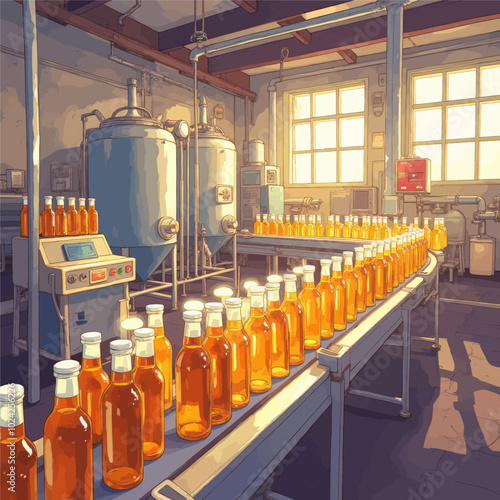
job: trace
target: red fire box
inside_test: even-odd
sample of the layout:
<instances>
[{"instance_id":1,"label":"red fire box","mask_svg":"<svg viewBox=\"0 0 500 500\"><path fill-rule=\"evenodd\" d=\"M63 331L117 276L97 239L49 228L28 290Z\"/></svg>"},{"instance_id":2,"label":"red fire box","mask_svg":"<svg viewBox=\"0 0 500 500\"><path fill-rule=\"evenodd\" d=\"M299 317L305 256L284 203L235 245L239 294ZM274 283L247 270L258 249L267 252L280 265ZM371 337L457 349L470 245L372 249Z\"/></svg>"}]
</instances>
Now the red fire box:
<instances>
[{"instance_id":1,"label":"red fire box","mask_svg":"<svg viewBox=\"0 0 500 500\"><path fill-rule=\"evenodd\" d=\"M397 192L402 193L425 193L427 194L431 192L430 173L430 159L415 157L410 158L405 158L397 160L396 164L397 174Z\"/></svg>"}]
</instances>

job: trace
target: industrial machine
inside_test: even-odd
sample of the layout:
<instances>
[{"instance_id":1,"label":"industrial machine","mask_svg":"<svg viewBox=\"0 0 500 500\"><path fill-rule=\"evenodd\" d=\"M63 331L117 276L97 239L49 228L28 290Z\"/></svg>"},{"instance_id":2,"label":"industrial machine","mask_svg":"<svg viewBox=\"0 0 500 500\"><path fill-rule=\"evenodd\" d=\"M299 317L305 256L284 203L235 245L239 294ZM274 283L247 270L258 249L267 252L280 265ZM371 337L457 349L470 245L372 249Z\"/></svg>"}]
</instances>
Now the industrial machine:
<instances>
[{"instance_id":1,"label":"industrial machine","mask_svg":"<svg viewBox=\"0 0 500 500\"><path fill-rule=\"evenodd\" d=\"M119 336L121 319L125 319L128 311L128 283L135 279L135 259L113 254L103 234L71 236L39 239L40 342L40 353L50 359L68 359L72 355L81 350L80 335L87 331L101 331L104 340ZM13 253L14 313L14 355L21 349L26 349L26 342L20 338L19 323L20 308L19 304L22 293L28 286L28 238L16 237L12 239Z\"/></svg>"},{"instance_id":2,"label":"industrial machine","mask_svg":"<svg viewBox=\"0 0 500 500\"><path fill-rule=\"evenodd\" d=\"M397 183L397 193L423 193L427 194L431 192L430 165L430 160L428 159L417 157L406 157L396 161Z\"/></svg>"}]
</instances>

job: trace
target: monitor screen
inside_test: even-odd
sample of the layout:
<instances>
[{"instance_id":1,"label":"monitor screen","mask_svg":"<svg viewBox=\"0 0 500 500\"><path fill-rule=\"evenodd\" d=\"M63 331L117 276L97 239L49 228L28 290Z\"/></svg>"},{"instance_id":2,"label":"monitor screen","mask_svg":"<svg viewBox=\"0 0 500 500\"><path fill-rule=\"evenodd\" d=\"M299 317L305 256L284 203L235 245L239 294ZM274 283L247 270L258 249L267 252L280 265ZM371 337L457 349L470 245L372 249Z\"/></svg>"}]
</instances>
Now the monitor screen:
<instances>
[{"instance_id":1,"label":"monitor screen","mask_svg":"<svg viewBox=\"0 0 500 500\"><path fill-rule=\"evenodd\" d=\"M358 210L368 210L370 207L370 194L369 190L355 189L352 194L353 196L353 209Z\"/></svg>"},{"instance_id":2,"label":"monitor screen","mask_svg":"<svg viewBox=\"0 0 500 500\"><path fill-rule=\"evenodd\" d=\"M62 245L64 252L68 261L74 261L84 259L97 258L98 256L93 242L86 242L82 243L66 244Z\"/></svg>"},{"instance_id":3,"label":"monitor screen","mask_svg":"<svg viewBox=\"0 0 500 500\"><path fill-rule=\"evenodd\" d=\"M260 177L260 171L256 170L257 171L252 171L244 172L243 175L243 179L242 184L245 185L259 185L261 184Z\"/></svg>"}]
</instances>

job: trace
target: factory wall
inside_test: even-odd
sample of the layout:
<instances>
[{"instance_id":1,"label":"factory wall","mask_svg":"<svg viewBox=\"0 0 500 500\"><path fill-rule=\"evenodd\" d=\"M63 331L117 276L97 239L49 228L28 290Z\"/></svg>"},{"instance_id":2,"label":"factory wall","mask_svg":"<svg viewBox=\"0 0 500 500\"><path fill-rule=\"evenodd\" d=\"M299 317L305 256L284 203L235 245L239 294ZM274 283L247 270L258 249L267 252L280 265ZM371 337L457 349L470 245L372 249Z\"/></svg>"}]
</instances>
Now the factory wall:
<instances>
[{"instance_id":1,"label":"factory wall","mask_svg":"<svg viewBox=\"0 0 500 500\"><path fill-rule=\"evenodd\" d=\"M41 148L40 187L41 205L44 195L78 196L78 168L82 135L81 114L98 109L108 118L116 108L127 105L126 83L128 78L136 78L141 90L141 73L107 59L111 48L109 43L71 26L64 26L37 15L39 34L39 79ZM1 35L1 64L0 179L5 180L6 169L26 170L25 127L25 99L22 16L22 6L16 2L1 2L2 16L0 27ZM191 92L160 81L152 81L146 96L146 107L155 118L160 115L171 120L184 119L193 124L193 98ZM210 117L216 104L224 105L225 117L217 123L231 139L235 141L235 105L243 110L242 99L201 83L199 88L207 93ZM50 191L50 165L55 163L70 163L73 168L73 192ZM192 80L176 71L140 58L132 54L117 50L116 54L128 61L150 68L178 81L192 85ZM96 117L90 117L87 125L91 128L98 126ZM137 98L141 106L141 95ZM240 130L245 128L241 122Z\"/></svg>"},{"instance_id":2,"label":"factory wall","mask_svg":"<svg viewBox=\"0 0 500 500\"><path fill-rule=\"evenodd\" d=\"M301 90L347 81L366 79L368 112L367 127L367 185L378 187L379 197L383 194L384 186L379 184L379 175L384 169L384 149L372 149L372 133L385 131L385 112L380 116L375 116L371 103L372 92L385 92L385 85L380 85L379 75L386 75L385 53L357 58L357 63L350 65L346 63L312 66L305 73L304 68L287 71L285 61L285 80L277 85L278 89L277 96L278 129L277 162L284 170L288 167L285 136L288 131L283 127L287 123L285 100L286 92ZM429 45L403 51L403 64L402 112L403 128L402 155L410 154L410 141L408 133L409 85L410 81L409 72L414 70L440 67L445 65L475 63L500 60L500 43L491 43L491 35L481 35L470 39L462 39L457 48L457 42L442 44ZM261 75L251 77L251 87L258 95L254 111L254 124L250 130L250 139L261 139L268 145L268 94L267 89L270 79L279 76L277 72ZM433 184L431 195L476 195L483 196L487 203L491 202L494 195L500 195L500 181L486 183L465 181L461 183L448 183ZM324 200L320 210L324 222L330 211L330 195L347 189L330 184L305 190L303 186L297 187L287 184L287 175L283 172L282 177L285 183L285 199L308 196ZM487 233L497 238L496 255L496 269L500 271L500 223L487 222ZM458 208L467 218L467 235L477 235L477 225L471 224L472 213L476 210L475 206L463 206ZM404 215L413 218L416 214L415 197L407 195L404 205ZM307 76L308 72L317 72L322 70L320 76ZM468 267L468 248L466 248L466 267ZM291 79L293 74L300 74L304 75ZM430 212L424 215L432 217Z\"/></svg>"}]
</instances>

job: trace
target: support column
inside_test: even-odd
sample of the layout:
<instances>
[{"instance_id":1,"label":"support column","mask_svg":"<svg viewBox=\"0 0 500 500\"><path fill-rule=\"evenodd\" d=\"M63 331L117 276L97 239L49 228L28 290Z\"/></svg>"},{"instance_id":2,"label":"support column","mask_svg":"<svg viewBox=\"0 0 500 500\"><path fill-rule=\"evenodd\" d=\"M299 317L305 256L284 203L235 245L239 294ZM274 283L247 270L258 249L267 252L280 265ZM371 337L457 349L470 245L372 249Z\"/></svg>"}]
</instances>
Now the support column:
<instances>
[{"instance_id":1,"label":"support column","mask_svg":"<svg viewBox=\"0 0 500 500\"><path fill-rule=\"evenodd\" d=\"M441 348L439 342L439 310L440 306L439 287L439 280L440 272L439 267L436 273L435 301L435 313L434 318L435 326L434 324L435 330L435 338L434 342L431 346L433 350L440 350Z\"/></svg>"},{"instance_id":2,"label":"support column","mask_svg":"<svg viewBox=\"0 0 500 500\"><path fill-rule=\"evenodd\" d=\"M411 307L403 307L402 314L403 322L402 345L403 343L402 356L402 408L399 413L401 417L406 418L410 417L411 413L409 407L410 379L411 346Z\"/></svg>"},{"instance_id":3,"label":"support column","mask_svg":"<svg viewBox=\"0 0 500 500\"><path fill-rule=\"evenodd\" d=\"M178 271L177 260L178 243L176 243L171 253L172 257L172 264L171 268L172 283L171 302L172 310L176 311L178 308L178 280L177 273Z\"/></svg>"}]
</instances>

